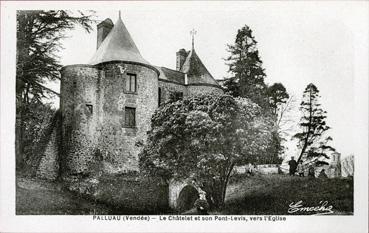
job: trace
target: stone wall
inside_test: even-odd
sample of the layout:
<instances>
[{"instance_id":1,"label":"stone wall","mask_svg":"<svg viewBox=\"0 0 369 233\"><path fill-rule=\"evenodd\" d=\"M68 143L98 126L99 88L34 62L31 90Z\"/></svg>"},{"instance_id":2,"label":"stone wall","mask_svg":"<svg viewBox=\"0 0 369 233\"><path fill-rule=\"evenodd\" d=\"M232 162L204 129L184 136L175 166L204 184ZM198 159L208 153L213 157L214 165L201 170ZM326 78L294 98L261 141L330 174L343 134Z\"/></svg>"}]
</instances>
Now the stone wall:
<instances>
[{"instance_id":1,"label":"stone wall","mask_svg":"<svg viewBox=\"0 0 369 233\"><path fill-rule=\"evenodd\" d=\"M98 129L101 136L98 143L98 148L103 160L103 168L105 172L112 173L122 173L133 170L138 172L138 155L146 141L147 131L150 129L151 117L158 106L158 75L153 69L143 66L131 64L117 63L112 63L102 66L105 76L101 85L104 89L101 94L103 99L102 108L102 119ZM125 81L128 73L136 74L137 80L137 93L129 93L125 91ZM136 108L136 127L127 127L125 123L125 107ZM123 68L125 73L120 73Z\"/></svg>"},{"instance_id":2,"label":"stone wall","mask_svg":"<svg viewBox=\"0 0 369 233\"><path fill-rule=\"evenodd\" d=\"M187 87L188 91L188 95L195 95L207 93L211 93L222 94L224 93L222 89L219 87L213 86L209 86L205 84L203 85L197 84L199 85L188 85Z\"/></svg>"},{"instance_id":3,"label":"stone wall","mask_svg":"<svg viewBox=\"0 0 369 233\"><path fill-rule=\"evenodd\" d=\"M37 163L36 173L36 177L43 179L52 180L56 180L59 175L60 162L59 158L59 150L61 138L60 139L61 133L61 122L60 111L57 111L52 118L48 126L43 133L43 138L39 144L40 148L40 153L36 157L40 156ZM45 147L44 144L44 140L45 142Z\"/></svg>"},{"instance_id":4,"label":"stone wall","mask_svg":"<svg viewBox=\"0 0 369 233\"><path fill-rule=\"evenodd\" d=\"M62 171L68 174L85 174L90 172L90 167L95 161L96 150L95 146L98 140L98 137L96 129L98 124L99 114L98 108L101 96L99 95L101 78L99 70L93 66L83 65L75 65L64 67L61 72L62 79L61 82L60 105L62 116L62 146L61 151ZM93 106L91 110L88 106Z\"/></svg>"},{"instance_id":5,"label":"stone wall","mask_svg":"<svg viewBox=\"0 0 369 233\"><path fill-rule=\"evenodd\" d=\"M36 172L36 176L39 178L50 180L54 180L58 177L59 173L58 142L57 130L56 126L53 130L51 136L50 134L50 139L42 156L40 162Z\"/></svg>"},{"instance_id":6,"label":"stone wall","mask_svg":"<svg viewBox=\"0 0 369 233\"><path fill-rule=\"evenodd\" d=\"M112 174L139 170L138 155L146 142L147 132L150 128L151 117L158 107L159 86L161 90L161 102L163 103L169 99L170 93L181 92L184 96L206 93L223 93L223 90L215 86L205 85L191 85L187 86L172 82L158 79L158 72L154 67L126 62L108 62L97 66L83 65L77 65L67 66L62 69L61 96L60 106L62 114L62 141L60 162L64 172L68 175L79 174L88 174L101 171ZM126 91L126 82L129 74L135 74L137 81L137 89L134 93ZM135 127L128 126L125 121L126 107L135 109Z\"/></svg>"},{"instance_id":7,"label":"stone wall","mask_svg":"<svg viewBox=\"0 0 369 233\"><path fill-rule=\"evenodd\" d=\"M169 100L170 96L171 93L175 92L179 92L183 93L183 96L187 96L187 87L184 85L179 84L172 82L167 81L159 80L159 86L161 89L161 103L164 103Z\"/></svg>"},{"instance_id":8,"label":"stone wall","mask_svg":"<svg viewBox=\"0 0 369 233\"><path fill-rule=\"evenodd\" d=\"M98 67L77 65L65 67L62 72L61 99L61 107L63 115L63 154L65 158L66 171L70 174L88 174L93 172L120 173L131 171L138 171L138 155L146 139L146 134L150 127L151 116L158 107L158 78L155 69L144 66L120 62L118 63L107 63ZM137 78L137 92L131 94L125 90L125 84L127 77L127 73L135 74ZM125 121L125 107L135 108L136 127L128 127Z\"/></svg>"}]
</instances>

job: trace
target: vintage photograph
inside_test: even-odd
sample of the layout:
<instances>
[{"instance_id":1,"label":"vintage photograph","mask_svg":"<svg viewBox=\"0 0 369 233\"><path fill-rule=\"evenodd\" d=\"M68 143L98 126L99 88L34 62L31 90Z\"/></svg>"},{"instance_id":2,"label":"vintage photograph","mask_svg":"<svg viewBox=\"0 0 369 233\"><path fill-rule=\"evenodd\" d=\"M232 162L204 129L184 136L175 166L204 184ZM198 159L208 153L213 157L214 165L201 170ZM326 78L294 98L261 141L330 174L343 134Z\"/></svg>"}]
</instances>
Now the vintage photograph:
<instances>
[{"instance_id":1,"label":"vintage photograph","mask_svg":"<svg viewBox=\"0 0 369 233\"><path fill-rule=\"evenodd\" d=\"M368 155L356 153L355 124L355 75L356 37L365 32L356 29L356 16L341 3L322 7L313 4L303 7L291 4L277 9L267 2L251 5L246 2L211 2L208 8L189 2L158 4L143 2L132 4L123 2L115 8L65 9L19 9L15 11L16 37L15 84L15 125L11 126L15 133L15 184L16 188L15 215L202 215L354 215L355 169L357 159Z\"/></svg>"}]
</instances>

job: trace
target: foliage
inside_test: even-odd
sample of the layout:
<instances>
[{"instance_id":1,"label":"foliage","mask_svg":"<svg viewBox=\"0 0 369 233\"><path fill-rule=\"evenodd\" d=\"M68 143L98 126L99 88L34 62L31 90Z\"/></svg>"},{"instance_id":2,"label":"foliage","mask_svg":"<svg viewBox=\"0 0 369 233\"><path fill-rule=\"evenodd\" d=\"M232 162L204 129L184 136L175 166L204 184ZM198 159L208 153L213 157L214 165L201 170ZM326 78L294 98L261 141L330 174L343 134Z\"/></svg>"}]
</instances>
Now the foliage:
<instances>
[{"instance_id":1,"label":"foliage","mask_svg":"<svg viewBox=\"0 0 369 233\"><path fill-rule=\"evenodd\" d=\"M274 114L277 115L281 107L281 105L286 104L287 100L288 100L289 96L287 92L285 87L280 83L275 83L267 88L267 95L269 98L269 105L272 109Z\"/></svg>"},{"instance_id":2,"label":"foliage","mask_svg":"<svg viewBox=\"0 0 369 233\"><path fill-rule=\"evenodd\" d=\"M43 106L42 99L58 93L56 93L43 85L49 81L59 79L59 70L61 66L57 52L62 49L61 40L66 37L66 32L73 29L76 25L80 25L89 33L92 29L91 25L93 21L92 16L93 12L89 12L87 15L80 11L76 13L60 10L51 10L47 11L39 10L33 10L29 11L17 11L17 34L16 69L16 145L17 167L22 167L24 163L23 158L27 158L28 154L28 144L30 140L38 140L35 138L28 138L29 134L27 131L28 118L32 118L39 123L33 125L41 124L43 120L41 112L32 111L33 109L48 108L48 106Z\"/></svg>"},{"instance_id":3,"label":"foliage","mask_svg":"<svg viewBox=\"0 0 369 233\"><path fill-rule=\"evenodd\" d=\"M168 180L172 178L187 178L191 176L197 184L206 192L207 200L212 206L219 207L223 204L228 180L234 166L256 161L265 151L270 140L270 119L263 116L259 106L244 98L235 99L228 95L220 95L208 94L184 98L183 100L169 103L159 108L152 117L151 129L148 135L148 142L140 156L140 164L143 169L151 174L160 175Z\"/></svg>"},{"instance_id":4,"label":"foliage","mask_svg":"<svg viewBox=\"0 0 369 233\"><path fill-rule=\"evenodd\" d=\"M318 88L314 84L310 83L306 88L303 94L303 99L300 105L300 111L302 112L302 116L299 125L301 129L301 132L295 134L294 136L298 141L298 146L301 150L298 160L298 162L304 157L324 157L329 158L329 152L333 152L336 150L334 148L328 145L330 141L333 141L331 137L324 137L325 133L331 128L326 124L327 112L322 109L319 103L319 99L320 97Z\"/></svg>"},{"instance_id":5,"label":"foliage","mask_svg":"<svg viewBox=\"0 0 369 233\"><path fill-rule=\"evenodd\" d=\"M62 48L61 43L61 39L65 38L65 34L67 30L74 29L76 25L81 25L88 32L92 31L91 22L91 14L87 15L79 11L76 17L72 12L60 10L40 11L17 11L17 70L16 74L17 86L17 98L24 98L24 95L31 95L39 100L45 96L44 92L51 92L42 85L48 80L52 80L59 79L59 70L61 66L59 62L59 57L55 54Z\"/></svg>"},{"instance_id":6,"label":"foliage","mask_svg":"<svg viewBox=\"0 0 369 233\"><path fill-rule=\"evenodd\" d=\"M225 59L229 68L229 72L232 76L226 80L224 84L228 93L238 98L238 96L248 98L259 105L263 108L267 107L268 101L266 97L266 84L263 82L266 76L264 71L257 47L256 48L257 42L252 34L252 30L246 25L238 30L235 41L233 45L228 45L228 52L230 52L230 56Z\"/></svg>"},{"instance_id":7,"label":"foliage","mask_svg":"<svg viewBox=\"0 0 369 233\"><path fill-rule=\"evenodd\" d=\"M286 119L286 113L290 108L290 97L282 83L275 83L272 85L267 87L266 94L268 98L269 102L269 107L270 113L274 118L274 130L272 134L272 142L268 150L269 154L265 163L281 163L283 159L282 158L285 148L283 145L283 141L285 141L286 134L284 124L287 120Z\"/></svg>"},{"instance_id":8,"label":"foliage","mask_svg":"<svg viewBox=\"0 0 369 233\"><path fill-rule=\"evenodd\" d=\"M55 114L55 110L48 104L39 104L36 100L32 99L28 104L24 106L25 109L22 121L24 128L24 138L22 142L23 150L22 156L22 160L29 166L26 168L31 168L38 159L41 153L40 149L46 146L49 135L45 135L49 130L49 128L52 123L53 117ZM16 127L20 127L18 124ZM21 122L18 121L17 124Z\"/></svg>"},{"instance_id":9,"label":"foliage","mask_svg":"<svg viewBox=\"0 0 369 233\"><path fill-rule=\"evenodd\" d=\"M266 85L264 81L266 77L265 71L262 67L262 62L257 47L257 42L254 37L250 28L246 25L238 30L235 41L233 45L228 45L228 52L230 52L230 56L225 60L228 62L229 70L231 77L225 80L224 85L227 93L233 96L238 97L238 96L248 98L262 107L264 112L274 118L275 131L273 134L273 142L270 146L267 153L269 158L263 161L267 163L281 161L280 156L284 150L282 143L284 139L281 132L279 131L280 127L279 124L283 115L283 110L287 102L289 96L284 86L280 83L276 83L270 86Z\"/></svg>"}]
</instances>

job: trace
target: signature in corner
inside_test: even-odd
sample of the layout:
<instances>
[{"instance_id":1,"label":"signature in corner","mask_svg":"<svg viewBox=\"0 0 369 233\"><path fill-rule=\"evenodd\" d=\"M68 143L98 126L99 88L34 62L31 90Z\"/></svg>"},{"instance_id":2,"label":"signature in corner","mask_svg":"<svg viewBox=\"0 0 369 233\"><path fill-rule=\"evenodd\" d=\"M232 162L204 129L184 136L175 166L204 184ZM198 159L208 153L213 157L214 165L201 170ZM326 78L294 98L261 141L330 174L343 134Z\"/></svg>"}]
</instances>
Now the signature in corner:
<instances>
[{"instance_id":1,"label":"signature in corner","mask_svg":"<svg viewBox=\"0 0 369 233\"><path fill-rule=\"evenodd\" d=\"M301 200L297 202L291 202L289 205L288 213L292 213L305 212L307 213L312 212L316 212L316 213L312 215L321 215L330 214L334 213L332 209L333 209L333 206L331 205L328 206L328 201L320 201L318 206L304 206L302 200Z\"/></svg>"}]
</instances>

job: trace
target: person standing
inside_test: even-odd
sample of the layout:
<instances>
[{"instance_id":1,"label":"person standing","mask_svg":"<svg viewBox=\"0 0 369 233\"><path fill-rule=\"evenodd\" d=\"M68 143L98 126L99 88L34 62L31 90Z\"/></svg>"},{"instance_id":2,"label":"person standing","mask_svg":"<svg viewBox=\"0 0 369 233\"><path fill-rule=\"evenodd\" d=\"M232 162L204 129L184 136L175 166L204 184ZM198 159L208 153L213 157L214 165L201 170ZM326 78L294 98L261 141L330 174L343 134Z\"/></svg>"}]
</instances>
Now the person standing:
<instances>
[{"instance_id":1,"label":"person standing","mask_svg":"<svg viewBox=\"0 0 369 233\"><path fill-rule=\"evenodd\" d=\"M292 156L290 161L288 162L289 166L289 174L290 176L294 176L296 171L297 166L297 162L294 160L294 156Z\"/></svg>"},{"instance_id":2,"label":"person standing","mask_svg":"<svg viewBox=\"0 0 369 233\"><path fill-rule=\"evenodd\" d=\"M300 177L304 177L304 169L303 162L301 159L297 166L297 172Z\"/></svg>"},{"instance_id":3,"label":"person standing","mask_svg":"<svg viewBox=\"0 0 369 233\"><path fill-rule=\"evenodd\" d=\"M311 178L315 178L315 169L313 165L310 165L309 169L308 170L308 177Z\"/></svg>"}]
</instances>

